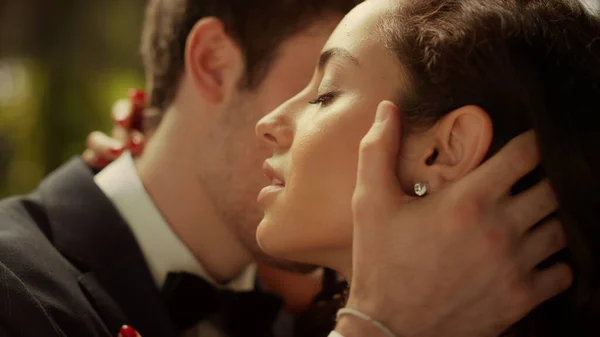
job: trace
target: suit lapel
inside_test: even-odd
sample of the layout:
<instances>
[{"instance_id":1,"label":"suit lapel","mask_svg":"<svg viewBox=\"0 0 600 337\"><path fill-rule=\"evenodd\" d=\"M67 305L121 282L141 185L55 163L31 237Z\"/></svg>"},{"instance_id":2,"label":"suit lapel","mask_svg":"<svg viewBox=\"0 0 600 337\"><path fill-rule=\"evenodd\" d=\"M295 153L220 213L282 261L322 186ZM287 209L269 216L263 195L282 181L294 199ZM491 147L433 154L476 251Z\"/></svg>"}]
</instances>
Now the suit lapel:
<instances>
[{"instance_id":1,"label":"suit lapel","mask_svg":"<svg viewBox=\"0 0 600 337\"><path fill-rule=\"evenodd\" d=\"M40 186L38 192L49 219L49 236L59 251L77 267L82 271L79 283L109 327L116 333L122 324L131 324L144 336L158 336L162 337L175 336L175 333L138 245L128 226L99 188L95 184L91 170L79 159L73 159L48 177Z\"/></svg>"},{"instance_id":2,"label":"suit lapel","mask_svg":"<svg viewBox=\"0 0 600 337\"><path fill-rule=\"evenodd\" d=\"M78 283L83 292L91 303L98 314L110 331L118 331L119 327L125 324L133 324L129 322L126 315L122 311L118 304L114 300L103 288L103 287L98 281L93 273L88 273L81 275L78 279Z\"/></svg>"}]
</instances>

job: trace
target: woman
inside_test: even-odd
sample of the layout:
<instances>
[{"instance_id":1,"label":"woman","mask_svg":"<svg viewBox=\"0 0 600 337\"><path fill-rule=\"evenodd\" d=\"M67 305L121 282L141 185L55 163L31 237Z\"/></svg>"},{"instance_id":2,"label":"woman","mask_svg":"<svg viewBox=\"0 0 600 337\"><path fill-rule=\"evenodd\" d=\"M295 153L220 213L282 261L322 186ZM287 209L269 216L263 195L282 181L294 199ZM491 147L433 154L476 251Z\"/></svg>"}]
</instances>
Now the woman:
<instances>
[{"instance_id":1,"label":"woman","mask_svg":"<svg viewBox=\"0 0 600 337\"><path fill-rule=\"evenodd\" d=\"M257 196L266 213L256 233L260 245L268 253L293 260L323 265L339 271L347 277L351 276L352 216L350 205L356 177L359 142L370 126L378 102L389 100L397 104L403 129L397 175L404 189L418 195L433 194L471 171L510 139L530 128L536 129L543 166L515 187L515 193L546 176L558 196L578 279L572 292L541 307L515 327L515 334L526 336L599 336L600 332L593 320L600 314L597 297L600 284L597 242L600 238L595 222L600 218L600 196L600 161L596 156L600 141L592 122L600 106L600 22L575 1L509 1L473 0L451 1L413 0L393 1L369 0L357 7L344 18L327 43L312 81L306 89L260 121L256 133L273 149L273 156L265 162L264 171L273 182Z\"/></svg>"},{"instance_id":2,"label":"woman","mask_svg":"<svg viewBox=\"0 0 600 337\"><path fill-rule=\"evenodd\" d=\"M555 258L571 260L576 270L577 280L570 292L545 304L516 325L510 334L517 336L600 336L594 320L600 313L598 294L600 282L597 241L600 237L594 223L599 219L600 198L595 192L600 186L600 162L595 155L600 144L592 123L600 95L600 23L576 1L457 0L453 1L416 0L369 0L353 10L340 24L326 45L313 79L307 88L261 121L256 132L273 150L273 156L265 162L264 170L273 182L257 196L266 213L256 235L262 248L269 253L286 258L330 267L349 277L351 273L352 224L351 201L356 175L359 142L371 124L376 105L383 100L393 101L400 112L402 125L401 150L398 159L398 178L406 192L426 197L467 174L513 137L531 128L536 129L543 166L514 187L515 194L546 176L559 200L570 249Z\"/></svg>"}]
</instances>

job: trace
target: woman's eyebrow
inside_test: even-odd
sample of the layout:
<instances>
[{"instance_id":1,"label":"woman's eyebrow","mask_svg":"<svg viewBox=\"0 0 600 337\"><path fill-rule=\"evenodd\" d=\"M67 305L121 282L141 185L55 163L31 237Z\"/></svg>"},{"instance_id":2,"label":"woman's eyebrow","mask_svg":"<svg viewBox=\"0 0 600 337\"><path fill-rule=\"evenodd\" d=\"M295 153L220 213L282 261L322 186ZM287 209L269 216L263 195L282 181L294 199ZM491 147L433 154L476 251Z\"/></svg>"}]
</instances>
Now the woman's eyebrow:
<instances>
[{"instance_id":1,"label":"woman's eyebrow","mask_svg":"<svg viewBox=\"0 0 600 337\"><path fill-rule=\"evenodd\" d=\"M321 54L319 59L318 68L319 72L323 72L323 71L327 64L332 58L336 57L345 59L351 62L354 66L360 67L360 63L358 59L350 53L347 49L336 47L328 49Z\"/></svg>"}]
</instances>

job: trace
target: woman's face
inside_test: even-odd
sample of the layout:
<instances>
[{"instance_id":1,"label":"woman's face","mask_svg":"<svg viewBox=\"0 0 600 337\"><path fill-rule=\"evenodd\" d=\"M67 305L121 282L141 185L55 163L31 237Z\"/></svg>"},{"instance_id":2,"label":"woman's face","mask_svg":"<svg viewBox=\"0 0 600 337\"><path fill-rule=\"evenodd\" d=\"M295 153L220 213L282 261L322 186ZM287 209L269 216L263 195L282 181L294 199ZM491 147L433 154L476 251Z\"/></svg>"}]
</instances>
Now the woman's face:
<instances>
[{"instance_id":1,"label":"woman's face","mask_svg":"<svg viewBox=\"0 0 600 337\"><path fill-rule=\"evenodd\" d=\"M262 248L269 254L298 261L323 265L338 269L345 269L351 262L352 226L351 200L355 184L359 144L373 122L377 105L383 100L394 100L402 84L402 76L398 62L393 54L389 52L381 42L377 29L378 20L389 5L388 1L372 0L360 5L347 15L333 33L324 48L312 81L307 88L262 119L257 126L257 135L272 146L273 156L265 162L265 173L274 182L260 193L258 200L264 209L265 215L258 229L257 238Z\"/></svg>"}]
</instances>

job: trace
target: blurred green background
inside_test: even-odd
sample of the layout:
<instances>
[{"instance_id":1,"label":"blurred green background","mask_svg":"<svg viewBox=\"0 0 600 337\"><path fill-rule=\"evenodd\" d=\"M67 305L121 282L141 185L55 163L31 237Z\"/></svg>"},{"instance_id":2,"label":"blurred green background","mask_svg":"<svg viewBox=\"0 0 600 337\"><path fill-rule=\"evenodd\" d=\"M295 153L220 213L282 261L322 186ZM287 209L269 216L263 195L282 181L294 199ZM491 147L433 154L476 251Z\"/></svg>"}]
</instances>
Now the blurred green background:
<instances>
[{"instance_id":1,"label":"blurred green background","mask_svg":"<svg viewBox=\"0 0 600 337\"><path fill-rule=\"evenodd\" d=\"M37 185L41 178L67 160L83 151L88 133L93 130L109 131L111 127L110 112L114 100L125 97L129 88L143 88L143 74L138 50L145 0L0 0L0 197L29 191ZM600 0L581 0L595 10L600 9Z\"/></svg>"},{"instance_id":2,"label":"blurred green background","mask_svg":"<svg viewBox=\"0 0 600 337\"><path fill-rule=\"evenodd\" d=\"M70 0L0 0L0 196L26 192L35 187L41 178L74 155L81 153L84 148L87 135L92 130L111 130L110 112L113 102L120 98L126 97L128 88L143 88L143 73L138 50L145 0L98 0L94 1Z\"/></svg>"}]
</instances>

